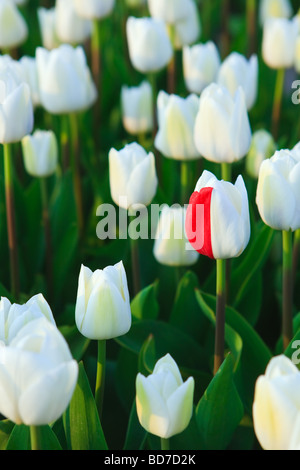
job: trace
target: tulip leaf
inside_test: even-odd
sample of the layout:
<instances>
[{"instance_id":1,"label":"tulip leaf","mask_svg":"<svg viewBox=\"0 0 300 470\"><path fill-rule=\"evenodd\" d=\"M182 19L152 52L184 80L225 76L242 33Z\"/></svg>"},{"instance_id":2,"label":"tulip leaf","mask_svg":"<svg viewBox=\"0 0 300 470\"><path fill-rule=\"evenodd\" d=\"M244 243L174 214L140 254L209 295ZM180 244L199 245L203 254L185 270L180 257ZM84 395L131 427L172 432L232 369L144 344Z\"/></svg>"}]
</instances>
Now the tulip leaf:
<instances>
[{"instance_id":1,"label":"tulip leaf","mask_svg":"<svg viewBox=\"0 0 300 470\"><path fill-rule=\"evenodd\" d=\"M226 358L221 367L209 385L206 391L197 406L196 413L197 424L207 450L225 450L228 446L236 429L244 416L244 410L243 405L236 388L234 381L234 369L235 361L230 353Z\"/></svg>"},{"instance_id":2,"label":"tulip leaf","mask_svg":"<svg viewBox=\"0 0 300 470\"><path fill-rule=\"evenodd\" d=\"M150 335L145 342L142 347L141 351L139 355L139 371L143 374L145 374L152 373L156 362L157 362L157 358L156 353L154 336Z\"/></svg>"},{"instance_id":3,"label":"tulip leaf","mask_svg":"<svg viewBox=\"0 0 300 470\"><path fill-rule=\"evenodd\" d=\"M22 425L15 425L12 431L9 439L7 443L6 450L29 450L31 449L30 442L30 429L28 426Z\"/></svg>"},{"instance_id":4,"label":"tulip leaf","mask_svg":"<svg viewBox=\"0 0 300 470\"><path fill-rule=\"evenodd\" d=\"M64 415L64 424L68 445L69 448L73 450L107 450L107 446L106 442L100 421L96 405L82 361L79 365L79 373L78 382L70 404Z\"/></svg>"},{"instance_id":5,"label":"tulip leaf","mask_svg":"<svg viewBox=\"0 0 300 470\"><path fill-rule=\"evenodd\" d=\"M128 425L125 442L123 450L141 450L144 448L145 444L148 434L144 428L141 425L138 419L136 407L136 401L134 400L131 410Z\"/></svg>"},{"instance_id":6,"label":"tulip leaf","mask_svg":"<svg viewBox=\"0 0 300 470\"><path fill-rule=\"evenodd\" d=\"M258 376L264 373L268 363L272 359L272 354L261 338L249 323L236 311L230 307L226 307L226 325L230 326L240 337L243 344L241 357L236 378L236 383L240 394L250 415L252 411L252 407L255 383ZM196 296L202 309L210 309L215 313L216 305L216 297L196 291Z\"/></svg>"},{"instance_id":7,"label":"tulip leaf","mask_svg":"<svg viewBox=\"0 0 300 470\"><path fill-rule=\"evenodd\" d=\"M196 274L189 270L182 278L178 286L174 303L170 317L170 323L181 330L187 333L197 341L201 343L205 340L205 336L207 331L207 320L201 313L199 306L194 294L195 289L199 288L199 283Z\"/></svg>"},{"instance_id":8,"label":"tulip leaf","mask_svg":"<svg viewBox=\"0 0 300 470\"><path fill-rule=\"evenodd\" d=\"M139 355L144 343L151 334L155 341L156 353L160 358L169 352L180 367L208 371L208 359L205 350L193 338L174 326L161 321L143 320L144 321L134 322L129 332L125 335L115 340L122 346Z\"/></svg>"},{"instance_id":9,"label":"tulip leaf","mask_svg":"<svg viewBox=\"0 0 300 470\"><path fill-rule=\"evenodd\" d=\"M252 239L253 240L232 271L230 286L230 290L232 297L231 305L235 308L239 308L240 305L244 297L247 293L247 289L251 286L250 281L262 267L267 258L271 248L274 236L274 230L263 224L260 229L259 227L258 233L253 234Z\"/></svg>"},{"instance_id":10,"label":"tulip leaf","mask_svg":"<svg viewBox=\"0 0 300 470\"><path fill-rule=\"evenodd\" d=\"M159 314L159 305L157 299L157 287L158 283L157 282L145 288L135 296L131 303L131 309L134 320L138 320L157 319Z\"/></svg>"},{"instance_id":11,"label":"tulip leaf","mask_svg":"<svg viewBox=\"0 0 300 470\"><path fill-rule=\"evenodd\" d=\"M0 450L4 450L6 447L12 431L15 425L14 424L14 423L8 420L4 420L0 421Z\"/></svg>"}]
</instances>

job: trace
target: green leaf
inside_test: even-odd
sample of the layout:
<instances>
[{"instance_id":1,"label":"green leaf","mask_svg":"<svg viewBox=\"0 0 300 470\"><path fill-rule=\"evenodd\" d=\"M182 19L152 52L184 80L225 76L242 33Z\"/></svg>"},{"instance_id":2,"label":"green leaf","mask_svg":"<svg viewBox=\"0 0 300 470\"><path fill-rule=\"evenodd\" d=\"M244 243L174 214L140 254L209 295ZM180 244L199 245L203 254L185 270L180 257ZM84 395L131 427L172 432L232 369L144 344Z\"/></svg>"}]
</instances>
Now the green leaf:
<instances>
[{"instance_id":1,"label":"green leaf","mask_svg":"<svg viewBox=\"0 0 300 470\"><path fill-rule=\"evenodd\" d=\"M209 450L225 450L229 444L236 429L243 417L244 413L243 405L236 388L234 381L234 360L230 353L226 358L220 369L211 382L204 395L199 402L196 411L196 417L199 430L202 435L206 449Z\"/></svg>"},{"instance_id":2,"label":"green leaf","mask_svg":"<svg viewBox=\"0 0 300 470\"><path fill-rule=\"evenodd\" d=\"M30 430L28 426L22 425L15 425L12 431L9 439L7 443L6 450L29 450L31 449L30 442Z\"/></svg>"},{"instance_id":3,"label":"green leaf","mask_svg":"<svg viewBox=\"0 0 300 470\"><path fill-rule=\"evenodd\" d=\"M72 355L75 360L79 362L82 358L90 343L90 340L86 338L80 334L76 326L63 326L59 328L60 332L62 333L68 344L70 348Z\"/></svg>"},{"instance_id":4,"label":"green leaf","mask_svg":"<svg viewBox=\"0 0 300 470\"><path fill-rule=\"evenodd\" d=\"M136 296L131 303L131 309L133 317L137 320L157 319L159 314L159 305L157 299L157 290L158 284L157 282L145 288L140 292Z\"/></svg>"},{"instance_id":5,"label":"green leaf","mask_svg":"<svg viewBox=\"0 0 300 470\"><path fill-rule=\"evenodd\" d=\"M12 431L15 425L14 424L14 423L8 420L4 420L0 421L0 450L4 450L6 447Z\"/></svg>"},{"instance_id":6,"label":"green leaf","mask_svg":"<svg viewBox=\"0 0 300 470\"><path fill-rule=\"evenodd\" d=\"M50 426L46 425L47 426L41 426L39 432L40 430L41 436L41 446L42 450L62 450L62 448L58 439L56 435Z\"/></svg>"},{"instance_id":7,"label":"green leaf","mask_svg":"<svg viewBox=\"0 0 300 470\"><path fill-rule=\"evenodd\" d=\"M138 419L136 407L136 401L134 400L131 410L128 425L125 442L123 450L143 450L147 437L148 433L146 431L141 425Z\"/></svg>"},{"instance_id":8,"label":"green leaf","mask_svg":"<svg viewBox=\"0 0 300 470\"><path fill-rule=\"evenodd\" d=\"M64 423L67 440L69 448L73 450L107 450L107 446L101 425L96 405L90 386L89 382L84 369L83 363L79 363L79 373L78 382L70 404L64 415Z\"/></svg>"}]
</instances>

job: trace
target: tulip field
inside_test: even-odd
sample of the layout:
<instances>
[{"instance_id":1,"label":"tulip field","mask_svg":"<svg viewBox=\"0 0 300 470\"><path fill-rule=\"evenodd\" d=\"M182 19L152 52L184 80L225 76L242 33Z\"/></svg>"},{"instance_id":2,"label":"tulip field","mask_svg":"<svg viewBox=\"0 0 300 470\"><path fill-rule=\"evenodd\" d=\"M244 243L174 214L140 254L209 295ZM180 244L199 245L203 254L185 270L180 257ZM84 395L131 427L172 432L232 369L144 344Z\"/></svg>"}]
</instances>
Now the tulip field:
<instances>
[{"instance_id":1,"label":"tulip field","mask_svg":"<svg viewBox=\"0 0 300 470\"><path fill-rule=\"evenodd\" d=\"M101 450L104 464L125 464L160 463L157 458L168 454L171 462L195 464L200 450L300 450L300 83L300 3L296 0L43 0L0 0L0 450Z\"/></svg>"}]
</instances>

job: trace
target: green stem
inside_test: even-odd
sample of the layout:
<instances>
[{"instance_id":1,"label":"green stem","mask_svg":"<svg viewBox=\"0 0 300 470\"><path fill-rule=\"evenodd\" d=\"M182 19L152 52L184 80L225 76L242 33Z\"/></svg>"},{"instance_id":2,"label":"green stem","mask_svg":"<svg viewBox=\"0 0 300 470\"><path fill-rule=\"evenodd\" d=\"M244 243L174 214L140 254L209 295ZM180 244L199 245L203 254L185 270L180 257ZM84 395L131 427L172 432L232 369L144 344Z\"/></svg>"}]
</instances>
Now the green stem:
<instances>
[{"instance_id":1,"label":"green stem","mask_svg":"<svg viewBox=\"0 0 300 470\"><path fill-rule=\"evenodd\" d=\"M169 451L170 449L170 443L169 439L167 439L161 438L161 450L164 451Z\"/></svg>"},{"instance_id":2,"label":"green stem","mask_svg":"<svg viewBox=\"0 0 300 470\"><path fill-rule=\"evenodd\" d=\"M30 434L31 446L31 450L42 450L41 440L41 436L40 427L38 426L30 426Z\"/></svg>"},{"instance_id":3,"label":"green stem","mask_svg":"<svg viewBox=\"0 0 300 470\"><path fill-rule=\"evenodd\" d=\"M42 200L43 214L43 222L45 239L46 267L47 288L48 298L50 302L53 294L53 282L52 259L52 242L50 221L49 210L48 194L47 185L47 178L40 178L41 196Z\"/></svg>"},{"instance_id":4,"label":"green stem","mask_svg":"<svg viewBox=\"0 0 300 470\"><path fill-rule=\"evenodd\" d=\"M131 258L132 269L133 285L134 296L135 296L139 293L141 289L140 268L139 251L139 247L138 240L135 240L131 238L130 240Z\"/></svg>"},{"instance_id":5,"label":"green stem","mask_svg":"<svg viewBox=\"0 0 300 470\"><path fill-rule=\"evenodd\" d=\"M189 162L185 161L181 161L181 201L182 205L186 204L190 201L188 201L189 195L189 174L190 176L189 167Z\"/></svg>"},{"instance_id":6,"label":"green stem","mask_svg":"<svg viewBox=\"0 0 300 470\"><path fill-rule=\"evenodd\" d=\"M275 140L276 142L278 138L280 120L282 103L283 94L285 78L285 70L286 69L282 68L277 71L277 76L276 80L274 100L272 118L272 133Z\"/></svg>"},{"instance_id":7,"label":"green stem","mask_svg":"<svg viewBox=\"0 0 300 470\"><path fill-rule=\"evenodd\" d=\"M174 94L176 90L176 54L174 45L175 29L174 25L169 24L171 25L168 25L168 31L171 43L172 43L173 51L174 51L173 56L171 60L168 65L167 72L167 89L169 94Z\"/></svg>"},{"instance_id":8,"label":"green stem","mask_svg":"<svg viewBox=\"0 0 300 470\"><path fill-rule=\"evenodd\" d=\"M98 340L98 346L97 369L96 381L95 394L95 400L99 415L100 420L101 419L103 406L104 388L105 382L105 377L106 355L106 340Z\"/></svg>"},{"instance_id":9,"label":"green stem","mask_svg":"<svg viewBox=\"0 0 300 470\"><path fill-rule=\"evenodd\" d=\"M282 325L283 343L284 351L288 346L293 337L293 314L292 310L293 302L293 236L291 231L283 231L282 235L283 245L283 273L282 296Z\"/></svg>"},{"instance_id":10,"label":"green stem","mask_svg":"<svg viewBox=\"0 0 300 470\"><path fill-rule=\"evenodd\" d=\"M15 208L13 182L13 164L11 148L11 144L4 144L4 162L5 184L6 208L8 242L10 258L11 291L15 300L18 301L20 293L19 282L19 276L18 253L16 229Z\"/></svg>"},{"instance_id":11,"label":"green stem","mask_svg":"<svg viewBox=\"0 0 300 470\"><path fill-rule=\"evenodd\" d=\"M77 217L79 233L80 238L81 238L83 231L84 224L83 209L82 189L81 178L80 164L79 149L79 136L78 121L78 117L76 113L71 113L69 116L70 124L70 128L72 148L72 162L73 178L74 192L76 205Z\"/></svg>"},{"instance_id":12,"label":"green stem","mask_svg":"<svg viewBox=\"0 0 300 470\"><path fill-rule=\"evenodd\" d=\"M222 180L225 181L231 182L232 176L232 168L231 164L227 163L222 163L221 166Z\"/></svg>"},{"instance_id":13,"label":"green stem","mask_svg":"<svg viewBox=\"0 0 300 470\"><path fill-rule=\"evenodd\" d=\"M60 136L61 154L62 166L65 173L69 168L70 164L70 159L68 142L69 138L69 132L68 121L67 116L63 115L61 116L60 127Z\"/></svg>"},{"instance_id":14,"label":"green stem","mask_svg":"<svg viewBox=\"0 0 300 470\"><path fill-rule=\"evenodd\" d=\"M151 73L148 77L148 80L151 86L152 90L152 96L153 100L152 104L153 110L153 137L157 136L156 135L157 129L157 111L156 113L157 105L157 90L156 77L155 73Z\"/></svg>"},{"instance_id":15,"label":"green stem","mask_svg":"<svg viewBox=\"0 0 300 470\"><path fill-rule=\"evenodd\" d=\"M226 260L216 260L217 268L216 291L216 297L217 295L216 304L216 320L215 343L214 370L214 374L216 374L222 364L224 360L225 329L225 319L226 297Z\"/></svg>"},{"instance_id":16,"label":"green stem","mask_svg":"<svg viewBox=\"0 0 300 470\"><path fill-rule=\"evenodd\" d=\"M299 229L297 230L296 230L294 239L293 256L293 287L295 284L296 279L298 264L300 248L300 229Z\"/></svg>"},{"instance_id":17,"label":"green stem","mask_svg":"<svg viewBox=\"0 0 300 470\"><path fill-rule=\"evenodd\" d=\"M224 58L229 54L230 48L230 24L229 26L230 18L230 8L231 10L230 0L223 0L222 3L222 8L220 9L222 17L221 22L223 26L222 29L222 41L221 39L222 48L221 52L222 58Z\"/></svg>"},{"instance_id":18,"label":"green stem","mask_svg":"<svg viewBox=\"0 0 300 470\"><path fill-rule=\"evenodd\" d=\"M94 79L95 84L98 92L98 97L94 107L94 140L96 143L97 147L100 147L100 136L99 138L101 127L101 111L102 89L102 85L101 80L102 70L101 47L101 29L102 21L96 19L93 21L92 48L92 71Z\"/></svg>"},{"instance_id":19,"label":"green stem","mask_svg":"<svg viewBox=\"0 0 300 470\"><path fill-rule=\"evenodd\" d=\"M247 0L246 8L247 12L247 25L249 42L248 43L248 55L250 56L255 53L256 49L256 45L257 23L257 10L256 0Z\"/></svg>"}]
</instances>

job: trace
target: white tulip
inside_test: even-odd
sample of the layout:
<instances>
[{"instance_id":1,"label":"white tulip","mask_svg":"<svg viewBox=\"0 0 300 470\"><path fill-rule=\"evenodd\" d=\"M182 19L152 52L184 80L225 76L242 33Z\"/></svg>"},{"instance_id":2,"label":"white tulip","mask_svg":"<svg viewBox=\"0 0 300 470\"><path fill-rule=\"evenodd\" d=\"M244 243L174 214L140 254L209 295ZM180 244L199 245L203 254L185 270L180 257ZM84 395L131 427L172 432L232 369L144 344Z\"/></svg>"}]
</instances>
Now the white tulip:
<instances>
[{"instance_id":1,"label":"white tulip","mask_svg":"<svg viewBox=\"0 0 300 470\"><path fill-rule=\"evenodd\" d=\"M253 420L255 433L263 449L268 451L277 450L300 450L300 372L290 359L283 355L272 358L268 365L265 374L259 377L256 382L253 409Z\"/></svg>"},{"instance_id":2,"label":"white tulip","mask_svg":"<svg viewBox=\"0 0 300 470\"><path fill-rule=\"evenodd\" d=\"M196 186L195 191L191 197L187 211L186 222L186 234L193 248L201 254L217 260L234 258L240 256L246 248L250 239L250 220L248 196L244 181L241 174L237 179L235 184L224 181L220 181L210 172L204 171ZM199 210L203 207L203 211Z\"/></svg>"},{"instance_id":3,"label":"white tulip","mask_svg":"<svg viewBox=\"0 0 300 470\"><path fill-rule=\"evenodd\" d=\"M178 366L171 356L168 354L157 362L152 374L146 377L139 373L136 380L136 404L138 417L141 425L149 432L162 438L167 439L184 431L189 426L193 411L194 380L191 376L186 382L183 382Z\"/></svg>"},{"instance_id":4,"label":"white tulip","mask_svg":"<svg viewBox=\"0 0 300 470\"><path fill-rule=\"evenodd\" d=\"M57 140L53 131L46 131L36 130L33 135L25 136L22 141L22 145L24 160L24 164L27 172L32 176L41 178L42 177L46 177L52 175L56 170L58 163L58 149Z\"/></svg>"},{"instance_id":5,"label":"white tulip","mask_svg":"<svg viewBox=\"0 0 300 470\"><path fill-rule=\"evenodd\" d=\"M178 21L174 24L174 35L173 44L175 49L179 50L186 46L190 45L196 42L199 38L201 34L201 25L200 18L198 12L197 6L193 0L186 1L186 16L182 19Z\"/></svg>"},{"instance_id":6,"label":"white tulip","mask_svg":"<svg viewBox=\"0 0 300 470\"><path fill-rule=\"evenodd\" d=\"M297 25L294 21L283 18L278 18L276 19L271 19L265 22L263 34L262 54L265 62L270 68L274 69L289 68L294 66L296 42L298 30Z\"/></svg>"},{"instance_id":7,"label":"white tulip","mask_svg":"<svg viewBox=\"0 0 300 470\"><path fill-rule=\"evenodd\" d=\"M109 174L111 195L114 202L121 207L128 210L132 206L144 205L146 206L150 204L156 193L158 182L155 165L155 158L153 153L148 154L138 143L133 143L125 146L120 152L113 148L109 151Z\"/></svg>"},{"instance_id":8,"label":"white tulip","mask_svg":"<svg viewBox=\"0 0 300 470\"><path fill-rule=\"evenodd\" d=\"M253 134L251 146L246 158L246 167L248 174L254 178L258 178L260 167L263 161L269 158L273 155L276 150L276 145L274 139L271 134L267 131L262 129L257 131Z\"/></svg>"},{"instance_id":9,"label":"white tulip","mask_svg":"<svg viewBox=\"0 0 300 470\"><path fill-rule=\"evenodd\" d=\"M114 266L109 266L102 270L97 270L93 272L88 268L84 266L81 267L79 279L75 314L76 324L78 329L82 335L90 339L101 340L105 340L115 338L124 335L130 330L131 324L131 312L129 294L125 270L122 261Z\"/></svg>"},{"instance_id":10,"label":"white tulip","mask_svg":"<svg viewBox=\"0 0 300 470\"><path fill-rule=\"evenodd\" d=\"M61 42L65 43L74 44L81 44L91 36L92 30L92 24L90 21L83 18L78 15L75 10L73 0L56 0L55 23L56 32L57 36Z\"/></svg>"},{"instance_id":11,"label":"white tulip","mask_svg":"<svg viewBox=\"0 0 300 470\"><path fill-rule=\"evenodd\" d=\"M25 42L28 36L28 28L26 23L23 17L16 6L11 1L7 0L0 0L0 49L10 49L16 47Z\"/></svg>"},{"instance_id":12,"label":"white tulip","mask_svg":"<svg viewBox=\"0 0 300 470\"><path fill-rule=\"evenodd\" d=\"M83 18L91 20L96 19L100 19L109 16L112 12L115 6L115 0L72 0L77 14Z\"/></svg>"},{"instance_id":13,"label":"white tulip","mask_svg":"<svg viewBox=\"0 0 300 470\"><path fill-rule=\"evenodd\" d=\"M197 115L194 134L195 143L199 153L208 160L218 163L230 163L240 160L248 153L251 143L251 130L245 100L244 92L239 87L233 99L227 89L213 83L206 88L202 93L200 100L199 110Z\"/></svg>"},{"instance_id":14,"label":"white tulip","mask_svg":"<svg viewBox=\"0 0 300 470\"><path fill-rule=\"evenodd\" d=\"M61 44L57 36L55 23L56 19L56 8L52 8L48 9L41 7L37 9L38 16L39 26L42 38L42 44L45 49L51 50L56 48Z\"/></svg>"},{"instance_id":15,"label":"white tulip","mask_svg":"<svg viewBox=\"0 0 300 470\"><path fill-rule=\"evenodd\" d=\"M165 206L162 211L160 216L156 234L153 253L158 262L164 265L171 266L190 266L195 264L199 258L199 254L194 250L187 248L189 244L185 232L186 209L182 207L171 207Z\"/></svg>"},{"instance_id":16,"label":"white tulip","mask_svg":"<svg viewBox=\"0 0 300 470\"><path fill-rule=\"evenodd\" d=\"M191 0L148 0L148 5L150 13L152 17L163 21L166 23L172 24L177 22L183 19L187 16L187 5L193 1Z\"/></svg>"},{"instance_id":17,"label":"white tulip","mask_svg":"<svg viewBox=\"0 0 300 470\"><path fill-rule=\"evenodd\" d=\"M2 297L0 301L0 340L6 344L10 344L13 339L18 333L22 327L26 325L30 322L39 318L46 318L51 323L55 325L55 322L50 307L42 294L40 294L33 297L26 303L22 305L17 304L13 304L6 298Z\"/></svg>"},{"instance_id":18,"label":"white tulip","mask_svg":"<svg viewBox=\"0 0 300 470\"><path fill-rule=\"evenodd\" d=\"M275 18L289 18L292 16L293 10L290 0L260 0L260 22L262 26L268 19Z\"/></svg>"},{"instance_id":19,"label":"white tulip","mask_svg":"<svg viewBox=\"0 0 300 470\"><path fill-rule=\"evenodd\" d=\"M153 97L151 85L147 82L143 81L140 86L134 87L123 86L121 92L122 115L124 128L130 134L137 135L149 132L153 129Z\"/></svg>"},{"instance_id":20,"label":"white tulip","mask_svg":"<svg viewBox=\"0 0 300 470\"><path fill-rule=\"evenodd\" d=\"M169 95L162 90L158 96L157 104L158 116L158 132L155 139L155 146L164 156L179 160L187 160L199 158L200 156L193 139L195 122L199 106L199 98L195 95L190 95L185 99L175 95Z\"/></svg>"},{"instance_id":21,"label":"white tulip","mask_svg":"<svg viewBox=\"0 0 300 470\"><path fill-rule=\"evenodd\" d=\"M40 96L38 80L37 68L36 61L35 57L23 56L19 61L21 65L24 81L28 84L30 88L32 101L34 106L36 107L40 105Z\"/></svg>"},{"instance_id":22,"label":"white tulip","mask_svg":"<svg viewBox=\"0 0 300 470\"><path fill-rule=\"evenodd\" d=\"M0 344L0 413L10 420L17 424L24 424L30 426L39 426L49 424L60 418L70 401L77 382L78 372L78 364L72 357L67 343L57 327L44 318L40 318L31 321L21 329L8 345Z\"/></svg>"},{"instance_id":23,"label":"white tulip","mask_svg":"<svg viewBox=\"0 0 300 470\"><path fill-rule=\"evenodd\" d=\"M282 150L275 153L272 158L263 162L260 168L258 181L256 201L261 217L265 224L276 230L287 231L291 230L294 231L300 228L300 162L294 159L290 151L286 150Z\"/></svg>"},{"instance_id":24,"label":"white tulip","mask_svg":"<svg viewBox=\"0 0 300 470\"><path fill-rule=\"evenodd\" d=\"M16 72L16 68L8 64L6 67L0 68L0 143L4 144L17 142L32 131L34 118L33 117L33 108L30 89L27 83L21 81Z\"/></svg>"},{"instance_id":25,"label":"white tulip","mask_svg":"<svg viewBox=\"0 0 300 470\"><path fill-rule=\"evenodd\" d=\"M217 75L221 62L219 53L214 43L210 41L205 44L198 44L191 47L187 46L183 48L183 68L185 84L189 92L198 94L200 95L204 88L205 88L217 79Z\"/></svg>"},{"instance_id":26,"label":"white tulip","mask_svg":"<svg viewBox=\"0 0 300 470\"><path fill-rule=\"evenodd\" d=\"M258 59L256 55L252 55L248 61L245 56L233 51L225 60L220 67L217 80L218 84L227 88L233 97L240 86L242 88L245 94L247 109L250 110L256 102L258 89Z\"/></svg>"},{"instance_id":27,"label":"white tulip","mask_svg":"<svg viewBox=\"0 0 300 470\"><path fill-rule=\"evenodd\" d=\"M130 59L134 67L140 72L145 73L156 72L166 67L172 58L173 54L172 46L166 30L165 24L161 21L150 18L141 18L129 17L127 21L127 37Z\"/></svg>"},{"instance_id":28,"label":"white tulip","mask_svg":"<svg viewBox=\"0 0 300 470\"><path fill-rule=\"evenodd\" d=\"M55 114L64 114L83 111L91 107L97 99L97 91L92 79L91 73L88 67L86 57L84 51L81 46L74 48L69 45L63 45L58 48L51 51L42 48L37 48L36 52L36 56L40 94L42 106L49 112Z\"/></svg>"}]
</instances>

